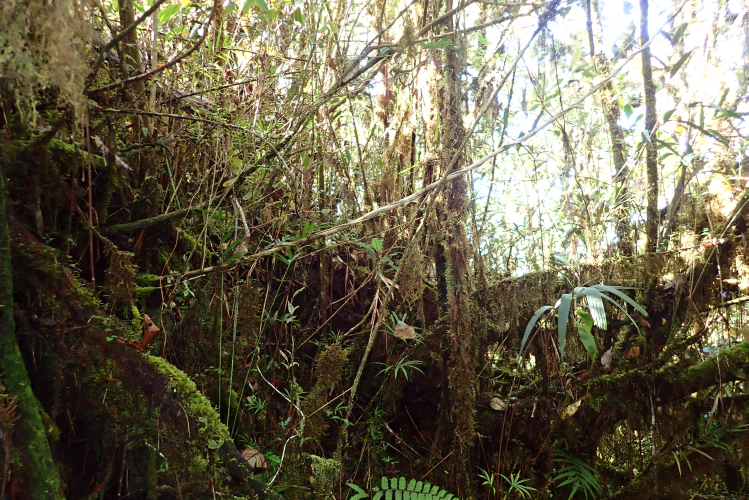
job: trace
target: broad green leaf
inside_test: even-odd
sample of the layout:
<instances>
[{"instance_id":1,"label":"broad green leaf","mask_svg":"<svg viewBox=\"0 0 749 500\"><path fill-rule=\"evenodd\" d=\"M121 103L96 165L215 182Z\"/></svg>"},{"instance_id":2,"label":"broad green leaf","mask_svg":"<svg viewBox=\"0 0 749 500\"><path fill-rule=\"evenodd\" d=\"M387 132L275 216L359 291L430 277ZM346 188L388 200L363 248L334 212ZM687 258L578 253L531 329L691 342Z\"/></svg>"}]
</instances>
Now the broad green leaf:
<instances>
[{"instance_id":1,"label":"broad green leaf","mask_svg":"<svg viewBox=\"0 0 749 500\"><path fill-rule=\"evenodd\" d=\"M385 493L385 500L394 500L393 490L388 489Z\"/></svg>"},{"instance_id":2,"label":"broad green leaf","mask_svg":"<svg viewBox=\"0 0 749 500\"><path fill-rule=\"evenodd\" d=\"M255 0L256 3L264 15L267 17L269 13L269 9L265 0Z\"/></svg>"},{"instance_id":3,"label":"broad green leaf","mask_svg":"<svg viewBox=\"0 0 749 500\"><path fill-rule=\"evenodd\" d=\"M385 490L389 489L389 482L387 477L383 476L381 479L381 487L384 491Z\"/></svg>"},{"instance_id":4,"label":"broad green leaf","mask_svg":"<svg viewBox=\"0 0 749 500\"><path fill-rule=\"evenodd\" d=\"M547 305L537 309L526 327L526 329L523 337L521 343L519 358L522 358L522 354L533 328L543 313L553 308ZM428 484L430 483L426 483L425 488Z\"/></svg>"},{"instance_id":5,"label":"broad green leaf","mask_svg":"<svg viewBox=\"0 0 749 500\"><path fill-rule=\"evenodd\" d=\"M682 55L680 59L672 66L670 73L670 77L673 77L679 70L689 58L694 50L694 49Z\"/></svg>"},{"instance_id":6,"label":"broad green leaf","mask_svg":"<svg viewBox=\"0 0 749 500\"><path fill-rule=\"evenodd\" d=\"M607 329L607 324L605 312L601 296L601 292L597 289L593 287L579 287L575 289L575 296L579 297L585 294L595 325L604 330Z\"/></svg>"},{"instance_id":7,"label":"broad green leaf","mask_svg":"<svg viewBox=\"0 0 749 500\"><path fill-rule=\"evenodd\" d=\"M304 17L300 8L297 8L294 12L293 16L295 21L299 23L299 24L303 24L306 22L305 21Z\"/></svg>"},{"instance_id":8,"label":"broad green leaf","mask_svg":"<svg viewBox=\"0 0 749 500\"><path fill-rule=\"evenodd\" d=\"M551 260L556 261L566 266L570 266L572 265L570 261L562 255L554 253L551 257Z\"/></svg>"},{"instance_id":9,"label":"broad green leaf","mask_svg":"<svg viewBox=\"0 0 749 500\"><path fill-rule=\"evenodd\" d=\"M181 5L177 3L167 6L164 10L159 13L159 24L163 24L170 19L179 12Z\"/></svg>"},{"instance_id":10,"label":"broad green leaf","mask_svg":"<svg viewBox=\"0 0 749 500\"><path fill-rule=\"evenodd\" d=\"M594 324L593 318L592 317L588 312L582 311L576 311L576 313L580 319L583 325L589 330L591 330Z\"/></svg>"},{"instance_id":11,"label":"broad green leaf","mask_svg":"<svg viewBox=\"0 0 749 500\"><path fill-rule=\"evenodd\" d=\"M578 332L580 340L583 345L591 358L594 362L597 358L597 349L596 345L595 340L589 328L582 324L578 324Z\"/></svg>"},{"instance_id":12,"label":"broad green leaf","mask_svg":"<svg viewBox=\"0 0 749 500\"><path fill-rule=\"evenodd\" d=\"M243 7L241 12L241 16L243 16L247 15L251 8L255 5L256 5L256 1L254 0L246 0Z\"/></svg>"},{"instance_id":13,"label":"broad green leaf","mask_svg":"<svg viewBox=\"0 0 749 500\"><path fill-rule=\"evenodd\" d=\"M651 145L653 144L651 140L650 134L645 130L643 130L642 129L641 134L644 140L645 141Z\"/></svg>"},{"instance_id":14,"label":"broad green leaf","mask_svg":"<svg viewBox=\"0 0 749 500\"><path fill-rule=\"evenodd\" d=\"M567 327L572 298L572 294L563 294L560 298L557 304L558 306L558 338L560 353L560 358L563 359L564 355L566 341Z\"/></svg>"},{"instance_id":15,"label":"broad green leaf","mask_svg":"<svg viewBox=\"0 0 749 500\"><path fill-rule=\"evenodd\" d=\"M373 500L381 500L383 496L383 492L381 491L377 491L372 499Z\"/></svg>"}]
</instances>

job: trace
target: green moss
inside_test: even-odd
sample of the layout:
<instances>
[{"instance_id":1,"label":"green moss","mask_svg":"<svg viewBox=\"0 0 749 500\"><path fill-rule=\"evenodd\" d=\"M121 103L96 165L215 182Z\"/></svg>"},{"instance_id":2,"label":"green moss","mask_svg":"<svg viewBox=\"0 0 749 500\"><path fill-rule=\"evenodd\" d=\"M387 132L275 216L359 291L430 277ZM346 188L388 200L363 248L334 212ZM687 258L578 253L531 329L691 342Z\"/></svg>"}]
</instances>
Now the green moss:
<instances>
[{"instance_id":1,"label":"green moss","mask_svg":"<svg viewBox=\"0 0 749 500\"><path fill-rule=\"evenodd\" d=\"M32 389L27 370L16 339L14 318L13 277L10 242L6 212L4 174L0 169L0 364L8 394L18 398L17 406L18 418L16 423L17 441L23 448L25 470L32 490L25 492L27 498L36 499L49 499L62 498L59 476L53 460L45 427L42 417L43 410Z\"/></svg>"},{"instance_id":2,"label":"green moss","mask_svg":"<svg viewBox=\"0 0 749 500\"><path fill-rule=\"evenodd\" d=\"M308 455L312 461L312 469L315 480L315 490L317 498L332 498L332 489L336 482L340 467L339 461L332 459L328 459L314 455Z\"/></svg>"},{"instance_id":3,"label":"green moss","mask_svg":"<svg viewBox=\"0 0 749 500\"><path fill-rule=\"evenodd\" d=\"M137 273L135 277L136 284L143 286L146 286L150 284L159 284L162 278L158 275L141 273Z\"/></svg>"},{"instance_id":4,"label":"green moss","mask_svg":"<svg viewBox=\"0 0 749 500\"><path fill-rule=\"evenodd\" d=\"M148 360L157 370L168 378L179 396L187 414L195 419L198 423L198 431L207 448L214 450L218 448L225 442L231 440L228 428L220 420L219 415L208 399L199 392L194 382L183 372L162 358L146 354L145 356Z\"/></svg>"}]
</instances>

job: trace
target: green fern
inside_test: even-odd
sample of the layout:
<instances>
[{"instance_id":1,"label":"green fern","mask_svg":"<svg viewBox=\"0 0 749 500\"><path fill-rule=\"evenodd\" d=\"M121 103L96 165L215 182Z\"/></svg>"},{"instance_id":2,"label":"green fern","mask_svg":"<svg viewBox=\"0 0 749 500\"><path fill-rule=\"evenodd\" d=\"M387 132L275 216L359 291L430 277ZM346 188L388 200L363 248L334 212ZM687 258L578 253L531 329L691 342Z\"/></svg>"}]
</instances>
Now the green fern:
<instances>
[{"instance_id":1,"label":"green fern","mask_svg":"<svg viewBox=\"0 0 749 500\"><path fill-rule=\"evenodd\" d=\"M581 460L558 449L554 461L563 465L552 479L552 482L557 483L557 487L570 486L571 490L568 500L573 499L578 492L582 492L586 500L594 499L604 491L595 477L596 471Z\"/></svg>"},{"instance_id":2,"label":"green fern","mask_svg":"<svg viewBox=\"0 0 749 500\"><path fill-rule=\"evenodd\" d=\"M348 500L361 500L365 499L380 500L461 500L437 486L427 482L418 481L414 479L407 480L405 477L393 478L382 477L380 485L372 488L371 493L367 493L364 489L353 483L347 483L350 488L354 490L355 494Z\"/></svg>"}]
</instances>

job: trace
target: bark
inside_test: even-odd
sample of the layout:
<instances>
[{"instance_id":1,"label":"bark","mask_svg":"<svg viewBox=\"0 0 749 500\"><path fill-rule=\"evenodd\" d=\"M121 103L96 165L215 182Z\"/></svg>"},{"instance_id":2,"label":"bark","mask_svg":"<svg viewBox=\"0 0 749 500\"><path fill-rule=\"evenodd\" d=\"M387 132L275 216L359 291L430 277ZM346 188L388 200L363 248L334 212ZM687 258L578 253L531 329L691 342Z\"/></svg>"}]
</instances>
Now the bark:
<instances>
[{"instance_id":1,"label":"bark","mask_svg":"<svg viewBox=\"0 0 749 500\"><path fill-rule=\"evenodd\" d=\"M123 57L122 68L125 74L124 77L127 78L140 74L142 65L141 55L138 45L138 36L137 29L134 29L125 36L122 47ZM121 0L119 3L119 13L121 26L124 29L132 25L135 21L134 7L132 0ZM140 93L143 89L143 84L139 83L136 88L136 92Z\"/></svg>"},{"instance_id":2,"label":"bark","mask_svg":"<svg viewBox=\"0 0 749 500\"><path fill-rule=\"evenodd\" d=\"M657 149L654 143L654 131L657 123L655 89L652 72L650 47L642 51L642 65L643 85L646 109L646 133L648 137L646 144L647 202L646 213L647 217L646 224L646 252L653 252L657 249L658 231L658 176ZM641 17L640 30L640 42L642 46L649 42L648 23L648 0L640 0Z\"/></svg>"},{"instance_id":3,"label":"bark","mask_svg":"<svg viewBox=\"0 0 749 500\"><path fill-rule=\"evenodd\" d=\"M1 371L8 394L18 398L17 406L18 418L15 424L17 440L15 446L22 452L22 470L28 482L28 498L35 500L62 499L58 473L53 458L42 418L42 408L32 389L28 373L19 348L15 334L13 287L13 276L11 262L10 240L6 208L4 176L0 170L0 361Z\"/></svg>"}]
</instances>

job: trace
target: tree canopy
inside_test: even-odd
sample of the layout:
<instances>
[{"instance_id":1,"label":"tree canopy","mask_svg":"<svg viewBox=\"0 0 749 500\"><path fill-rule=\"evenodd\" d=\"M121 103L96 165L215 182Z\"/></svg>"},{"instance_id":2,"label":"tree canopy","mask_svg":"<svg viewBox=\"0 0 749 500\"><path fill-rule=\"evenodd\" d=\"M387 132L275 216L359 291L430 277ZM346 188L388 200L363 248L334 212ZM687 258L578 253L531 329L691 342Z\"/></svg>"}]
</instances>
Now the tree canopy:
<instances>
[{"instance_id":1,"label":"tree canopy","mask_svg":"<svg viewBox=\"0 0 749 500\"><path fill-rule=\"evenodd\" d=\"M749 495L749 336L748 157L749 11L744 1L561 0L508 2L501 0L115 0L6 0L0 3L0 457L0 499L202 499L225 497L270 499L739 498Z\"/></svg>"}]
</instances>

